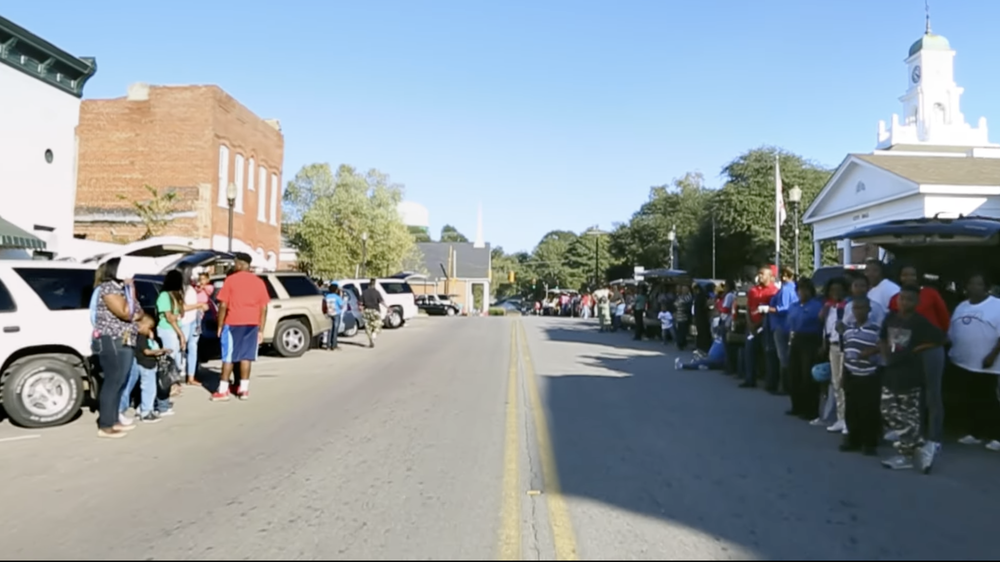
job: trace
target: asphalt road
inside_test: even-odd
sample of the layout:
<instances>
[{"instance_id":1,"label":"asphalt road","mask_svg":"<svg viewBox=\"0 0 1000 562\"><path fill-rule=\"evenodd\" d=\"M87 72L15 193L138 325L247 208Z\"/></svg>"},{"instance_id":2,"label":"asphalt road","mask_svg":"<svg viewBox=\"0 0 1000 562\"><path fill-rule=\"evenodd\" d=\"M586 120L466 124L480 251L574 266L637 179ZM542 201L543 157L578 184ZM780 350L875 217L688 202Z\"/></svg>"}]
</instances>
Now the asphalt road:
<instances>
[{"instance_id":1,"label":"asphalt road","mask_svg":"<svg viewBox=\"0 0 1000 562\"><path fill-rule=\"evenodd\" d=\"M350 346L337 353L313 351L297 361L268 358L256 366L250 402L210 403L205 395L191 390L177 402L178 415L117 441L96 440L91 416L54 430L28 431L0 425L0 559L779 559L997 559L1000 553L994 533L1000 507L1000 455L949 445L934 475L885 472L874 459L836 452L837 438L783 416L783 399L736 387L732 379L711 372L674 372L672 354L657 344L633 342L624 334L600 334L583 321L545 318L422 318L401 330L384 333L376 350Z\"/></svg>"}]
</instances>

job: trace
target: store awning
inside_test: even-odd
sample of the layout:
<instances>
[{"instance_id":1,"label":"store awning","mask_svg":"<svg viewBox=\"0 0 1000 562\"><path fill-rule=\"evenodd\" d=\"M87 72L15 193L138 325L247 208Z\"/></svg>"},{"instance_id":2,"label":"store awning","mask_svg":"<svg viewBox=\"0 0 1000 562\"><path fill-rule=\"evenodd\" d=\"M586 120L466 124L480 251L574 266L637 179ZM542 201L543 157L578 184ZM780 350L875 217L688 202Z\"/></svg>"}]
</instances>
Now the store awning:
<instances>
[{"instance_id":1,"label":"store awning","mask_svg":"<svg viewBox=\"0 0 1000 562\"><path fill-rule=\"evenodd\" d=\"M46 242L41 239L0 217L0 249L17 249L44 250L46 247Z\"/></svg>"}]
</instances>

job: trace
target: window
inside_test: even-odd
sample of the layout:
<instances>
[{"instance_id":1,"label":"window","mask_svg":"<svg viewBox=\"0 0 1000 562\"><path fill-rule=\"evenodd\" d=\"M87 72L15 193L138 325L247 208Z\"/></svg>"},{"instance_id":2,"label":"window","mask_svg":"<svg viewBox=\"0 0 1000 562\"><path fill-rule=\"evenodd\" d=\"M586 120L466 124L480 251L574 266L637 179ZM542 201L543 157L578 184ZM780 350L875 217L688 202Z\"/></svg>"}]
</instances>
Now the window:
<instances>
[{"instance_id":1,"label":"window","mask_svg":"<svg viewBox=\"0 0 1000 562\"><path fill-rule=\"evenodd\" d=\"M412 290L408 283L404 281L379 281L380 285L386 294L392 295L395 294L412 294Z\"/></svg>"},{"instance_id":2,"label":"window","mask_svg":"<svg viewBox=\"0 0 1000 562\"><path fill-rule=\"evenodd\" d=\"M16 312L16 306L11 295L2 282L0 282L0 313L9 312Z\"/></svg>"},{"instance_id":3,"label":"window","mask_svg":"<svg viewBox=\"0 0 1000 562\"><path fill-rule=\"evenodd\" d=\"M256 168L255 164L255 160L252 156L249 160L247 175L248 191L255 191L255 174Z\"/></svg>"},{"instance_id":4,"label":"window","mask_svg":"<svg viewBox=\"0 0 1000 562\"><path fill-rule=\"evenodd\" d=\"M148 279L135 279L134 283L136 291L136 297L141 308L148 314L152 316L157 316L156 311L156 303L162 284Z\"/></svg>"},{"instance_id":5,"label":"window","mask_svg":"<svg viewBox=\"0 0 1000 562\"><path fill-rule=\"evenodd\" d=\"M49 310L71 310L88 309L94 283L95 271L91 269L33 268L15 268L16 273L29 285L45 304Z\"/></svg>"},{"instance_id":6,"label":"window","mask_svg":"<svg viewBox=\"0 0 1000 562\"><path fill-rule=\"evenodd\" d=\"M222 207L228 207L227 196L227 188L229 181L229 148L221 144L219 156L219 177L218 204Z\"/></svg>"},{"instance_id":7,"label":"window","mask_svg":"<svg viewBox=\"0 0 1000 562\"><path fill-rule=\"evenodd\" d=\"M259 222L267 222L266 208L267 210L267 169L261 164L259 171L259 186L258 197L257 218Z\"/></svg>"},{"instance_id":8,"label":"window","mask_svg":"<svg viewBox=\"0 0 1000 562\"><path fill-rule=\"evenodd\" d=\"M277 225L277 211L279 199L279 190L280 192L278 177L277 173L272 173L271 178L270 224Z\"/></svg>"},{"instance_id":9,"label":"window","mask_svg":"<svg viewBox=\"0 0 1000 562\"><path fill-rule=\"evenodd\" d=\"M321 294L318 287L310 279L303 275L291 275L287 276L276 276L281 284L288 293L290 297L312 296Z\"/></svg>"},{"instance_id":10,"label":"window","mask_svg":"<svg viewBox=\"0 0 1000 562\"><path fill-rule=\"evenodd\" d=\"M236 186L236 192L235 211L239 213L243 213L243 201L245 165L244 157L240 154L236 154L235 159L235 177L234 182Z\"/></svg>"},{"instance_id":11,"label":"window","mask_svg":"<svg viewBox=\"0 0 1000 562\"><path fill-rule=\"evenodd\" d=\"M257 276L263 281L268 292L269 296L272 300L280 298L279 297L274 288L267 277L262 275Z\"/></svg>"}]
</instances>

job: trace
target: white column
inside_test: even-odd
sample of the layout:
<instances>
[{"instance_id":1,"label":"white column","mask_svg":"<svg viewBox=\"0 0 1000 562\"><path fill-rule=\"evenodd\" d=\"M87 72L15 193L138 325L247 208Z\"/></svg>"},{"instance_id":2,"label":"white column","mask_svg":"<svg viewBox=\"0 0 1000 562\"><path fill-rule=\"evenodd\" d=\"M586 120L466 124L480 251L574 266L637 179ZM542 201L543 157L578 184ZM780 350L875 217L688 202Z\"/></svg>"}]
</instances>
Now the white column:
<instances>
[{"instance_id":1,"label":"white column","mask_svg":"<svg viewBox=\"0 0 1000 562\"><path fill-rule=\"evenodd\" d=\"M822 250L820 241L817 240L813 242L813 251L814 271L822 267Z\"/></svg>"},{"instance_id":2,"label":"white column","mask_svg":"<svg viewBox=\"0 0 1000 562\"><path fill-rule=\"evenodd\" d=\"M841 242L844 245L842 246L843 252L843 264L846 265L851 264L851 251L852 245L851 240L846 239Z\"/></svg>"}]
</instances>

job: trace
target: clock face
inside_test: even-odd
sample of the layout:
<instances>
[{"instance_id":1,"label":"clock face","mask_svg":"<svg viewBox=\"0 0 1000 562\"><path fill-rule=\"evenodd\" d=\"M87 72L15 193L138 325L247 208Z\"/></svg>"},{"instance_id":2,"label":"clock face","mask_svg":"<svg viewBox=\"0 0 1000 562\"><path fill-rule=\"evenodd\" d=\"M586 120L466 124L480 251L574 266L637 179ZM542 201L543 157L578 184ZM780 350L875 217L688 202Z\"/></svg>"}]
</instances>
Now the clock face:
<instances>
[{"instance_id":1,"label":"clock face","mask_svg":"<svg viewBox=\"0 0 1000 562\"><path fill-rule=\"evenodd\" d=\"M921 76L921 67L918 65L913 68L911 75L911 79L913 84L919 83Z\"/></svg>"}]
</instances>

